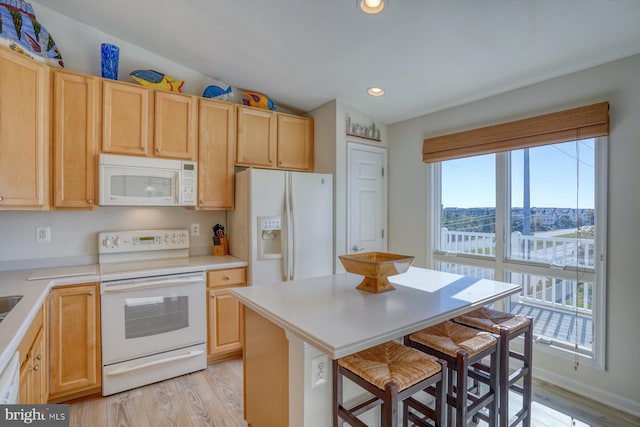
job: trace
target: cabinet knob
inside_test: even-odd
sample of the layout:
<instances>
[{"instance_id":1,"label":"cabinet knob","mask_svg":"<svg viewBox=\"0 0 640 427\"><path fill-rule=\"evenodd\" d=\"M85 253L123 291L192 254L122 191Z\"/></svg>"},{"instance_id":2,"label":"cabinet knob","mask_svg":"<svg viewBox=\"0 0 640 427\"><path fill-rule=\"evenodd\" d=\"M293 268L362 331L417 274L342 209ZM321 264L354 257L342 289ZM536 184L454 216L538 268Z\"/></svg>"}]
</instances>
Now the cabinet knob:
<instances>
[{"instance_id":1,"label":"cabinet knob","mask_svg":"<svg viewBox=\"0 0 640 427\"><path fill-rule=\"evenodd\" d=\"M94 291L89 291L88 294L89 296L93 296L94 295Z\"/></svg>"},{"instance_id":2,"label":"cabinet knob","mask_svg":"<svg viewBox=\"0 0 640 427\"><path fill-rule=\"evenodd\" d=\"M41 360L42 358L42 354L38 354L35 358L37 360Z\"/></svg>"},{"instance_id":3,"label":"cabinet knob","mask_svg":"<svg viewBox=\"0 0 640 427\"><path fill-rule=\"evenodd\" d=\"M3 201L3 197L1 195L0 197L0 201Z\"/></svg>"},{"instance_id":4,"label":"cabinet knob","mask_svg":"<svg viewBox=\"0 0 640 427\"><path fill-rule=\"evenodd\" d=\"M279 164L281 165L284 163L281 161L279 161Z\"/></svg>"},{"instance_id":5,"label":"cabinet knob","mask_svg":"<svg viewBox=\"0 0 640 427\"><path fill-rule=\"evenodd\" d=\"M227 275L227 276L224 277L225 280L230 280L231 278L231 277Z\"/></svg>"},{"instance_id":6,"label":"cabinet knob","mask_svg":"<svg viewBox=\"0 0 640 427\"><path fill-rule=\"evenodd\" d=\"M88 199L90 200L87 200L88 205L89 204L93 204L94 203L92 199Z\"/></svg>"},{"instance_id":7,"label":"cabinet knob","mask_svg":"<svg viewBox=\"0 0 640 427\"><path fill-rule=\"evenodd\" d=\"M270 164L273 164L273 160L269 159L271 160L269 160Z\"/></svg>"},{"instance_id":8,"label":"cabinet knob","mask_svg":"<svg viewBox=\"0 0 640 427\"><path fill-rule=\"evenodd\" d=\"M35 365L33 368L34 371L39 371L39 365Z\"/></svg>"},{"instance_id":9,"label":"cabinet knob","mask_svg":"<svg viewBox=\"0 0 640 427\"><path fill-rule=\"evenodd\" d=\"M211 299L215 299L215 295L211 295Z\"/></svg>"},{"instance_id":10,"label":"cabinet knob","mask_svg":"<svg viewBox=\"0 0 640 427\"><path fill-rule=\"evenodd\" d=\"M160 148L156 148L155 151L158 153L161 151Z\"/></svg>"},{"instance_id":11,"label":"cabinet knob","mask_svg":"<svg viewBox=\"0 0 640 427\"><path fill-rule=\"evenodd\" d=\"M200 200L200 204L204 204L204 200Z\"/></svg>"},{"instance_id":12,"label":"cabinet knob","mask_svg":"<svg viewBox=\"0 0 640 427\"><path fill-rule=\"evenodd\" d=\"M141 150L146 153L147 151L147 147L142 147Z\"/></svg>"}]
</instances>

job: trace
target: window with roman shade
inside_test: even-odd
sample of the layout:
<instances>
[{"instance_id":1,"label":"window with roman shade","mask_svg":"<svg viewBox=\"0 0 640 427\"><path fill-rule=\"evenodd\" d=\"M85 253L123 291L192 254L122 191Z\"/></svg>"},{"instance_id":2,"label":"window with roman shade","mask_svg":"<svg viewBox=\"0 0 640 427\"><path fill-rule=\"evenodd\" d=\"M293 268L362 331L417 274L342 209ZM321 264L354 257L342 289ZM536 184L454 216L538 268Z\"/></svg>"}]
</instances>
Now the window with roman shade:
<instances>
[{"instance_id":1,"label":"window with roman shade","mask_svg":"<svg viewBox=\"0 0 640 427\"><path fill-rule=\"evenodd\" d=\"M430 206L428 219L429 241L429 262L432 268L466 275L521 284L524 290L497 308L534 317L536 347L567 358L574 358L577 366L582 359L594 367L604 368L606 240L606 170L609 127L608 101L590 105L456 133L428 138L423 141L423 161L429 165ZM547 197L554 192L564 197Z\"/></svg>"}]
</instances>

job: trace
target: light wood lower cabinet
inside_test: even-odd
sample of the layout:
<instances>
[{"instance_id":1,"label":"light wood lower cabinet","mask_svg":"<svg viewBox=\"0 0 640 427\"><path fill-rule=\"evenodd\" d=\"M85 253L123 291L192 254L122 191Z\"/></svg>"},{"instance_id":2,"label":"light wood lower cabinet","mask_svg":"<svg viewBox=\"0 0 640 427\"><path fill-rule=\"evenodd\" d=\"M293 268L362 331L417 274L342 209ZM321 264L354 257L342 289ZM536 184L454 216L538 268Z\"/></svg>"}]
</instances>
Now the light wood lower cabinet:
<instances>
[{"instance_id":1,"label":"light wood lower cabinet","mask_svg":"<svg viewBox=\"0 0 640 427\"><path fill-rule=\"evenodd\" d=\"M19 404L43 404L47 402L47 366L45 342L44 309L41 308L29 328L18 348L20 359Z\"/></svg>"},{"instance_id":2,"label":"light wood lower cabinet","mask_svg":"<svg viewBox=\"0 0 640 427\"><path fill-rule=\"evenodd\" d=\"M49 295L49 401L54 403L100 392L101 388L101 360L99 283L88 283L54 288Z\"/></svg>"},{"instance_id":3,"label":"light wood lower cabinet","mask_svg":"<svg viewBox=\"0 0 640 427\"><path fill-rule=\"evenodd\" d=\"M243 307L230 293L232 288L246 286L246 269L241 267L236 269L216 270L207 272L207 357L209 363L236 357L242 355Z\"/></svg>"}]
</instances>

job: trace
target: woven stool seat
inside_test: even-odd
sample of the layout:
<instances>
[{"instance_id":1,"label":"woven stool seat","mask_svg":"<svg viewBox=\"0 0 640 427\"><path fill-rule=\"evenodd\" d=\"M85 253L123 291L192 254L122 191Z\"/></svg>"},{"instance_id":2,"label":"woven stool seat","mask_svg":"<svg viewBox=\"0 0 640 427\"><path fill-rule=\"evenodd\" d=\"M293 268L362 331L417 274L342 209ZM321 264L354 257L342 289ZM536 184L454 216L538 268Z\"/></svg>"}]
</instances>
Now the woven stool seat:
<instances>
[{"instance_id":1,"label":"woven stool seat","mask_svg":"<svg viewBox=\"0 0 640 427\"><path fill-rule=\"evenodd\" d=\"M420 330L405 337L404 343L447 363L447 386L448 422L452 425L459 427L467 426L471 418L479 418L487 422L490 427L496 427L498 423L498 377L499 355L498 351L500 339L497 335L455 323L451 321L445 321L436 325ZM483 387L475 387L476 392L472 392L467 385L469 380L482 383ZM486 370L479 370L480 366L485 366L483 362L484 357L489 357L489 365ZM455 408L455 419L451 418Z\"/></svg>"},{"instance_id":2,"label":"woven stool seat","mask_svg":"<svg viewBox=\"0 0 640 427\"><path fill-rule=\"evenodd\" d=\"M390 341L366 350L338 359L338 364L352 372L382 390L390 382L395 383L400 391L436 374L443 369L436 358L422 353L415 349L405 346L394 341Z\"/></svg>"},{"instance_id":3,"label":"woven stool seat","mask_svg":"<svg viewBox=\"0 0 640 427\"><path fill-rule=\"evenodd\" d=\"M455 318L455 322L481 330L495 333L500 336L500 391L499 415L501 427L513 427L520 424L524 427L529 427L531 423L532 362L533 320L530 318L483 307ZM518 411L509 411L509 389L522 395L522 402ZM510 342L519 337L524 338L522 352L510 347ZM512 367L516 367L511 373ZM512 359L515 363L511 363Z\"/></svg>"},{"instance_id":4,"label":"woven stool seat","mask_svg":"<svg viewBox=\"0 0 640 427\"><path fill-rule=\"evenodd\" d=\"M411 396L432 386L436 391L435 409L429 408L424 405L420 406L425 417L435 422L439 426L445 425L446 419L445 403L446 391L446 378L444 374L446 363L412 348L403 345L394 341L389 341L371 348L334 360L334 382L333 386L334 404L334 426L342 425L343 420L354 426L365 426L363 422L356 417L381 404L381 426L396 426L398 418L398 406L400 402L413 407L418 404ZM342 384L342 377L346 377L374 396L369 400L350 408L343 407ZM428 425L423 418L410 417L403 417L403 425L407 426L410 418L413 425L422 426Z\"/></svg>"},{"instance_id":5,"label":"woven stool seat","mask_svg":"<svg viewBox=\"0 0 640 427\"><path fill-rule=\"evenodd\" d=\"M496 333L500 333L501 328L507 329L511 333L530 325L530 319L526 317L503 312L483 307L481 308L457 317L453 320L457 322L480 329Z\"/></svg>"},{"instance_id":6,"label":"woven stool seat","mask_svg":"<svg viewBox=\"0 0 640 427\"><path fill-rule=\"evenodd\" d=\"M488 333L475 330L450 321L446 321L439 324L421 330L410 335L410 340L430 347L456 358L458 351L465 351L471 357L488 349L496 344L496 338Z\"/></svg>"}]
</instances>

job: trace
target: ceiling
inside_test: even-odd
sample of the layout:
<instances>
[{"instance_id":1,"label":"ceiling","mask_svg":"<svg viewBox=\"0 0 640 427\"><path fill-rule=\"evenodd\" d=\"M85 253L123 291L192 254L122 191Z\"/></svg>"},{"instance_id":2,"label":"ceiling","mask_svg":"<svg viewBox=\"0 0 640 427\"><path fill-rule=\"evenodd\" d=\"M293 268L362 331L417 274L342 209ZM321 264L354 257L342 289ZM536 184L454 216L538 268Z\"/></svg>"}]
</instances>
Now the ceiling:
<instances>
[{"instance_id":1,"label":"ceiling","mask_svg":"<svg viewBox=\"0 0 640 427\"><path fill-rule=\"evenodd\" d=\"M230 85L265 93L277 103L300 111L310 111L333 99L337 99L377 120L389 124L476 100L640 52L640 0L391 0L380 15L367 15L357 10L354 0L58 0L45 3L47 7ZM365 89L380 85L386 92L383 98L372 98Z\"/></svg>"}]
</instances>

